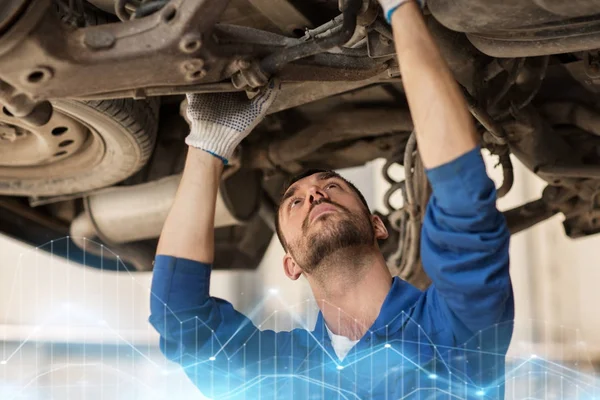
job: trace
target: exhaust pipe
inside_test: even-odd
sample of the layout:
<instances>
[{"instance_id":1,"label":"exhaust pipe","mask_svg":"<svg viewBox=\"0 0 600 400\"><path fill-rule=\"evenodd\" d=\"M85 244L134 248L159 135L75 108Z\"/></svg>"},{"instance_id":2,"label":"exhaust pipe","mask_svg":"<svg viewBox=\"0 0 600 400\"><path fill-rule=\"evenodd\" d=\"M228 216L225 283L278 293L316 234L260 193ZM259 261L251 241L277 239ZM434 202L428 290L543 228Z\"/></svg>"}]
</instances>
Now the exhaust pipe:
<instances>
[{"instance_id":1,"label":"exhaust pipe","mask_svg":"<svg viewBox=\"0 0 600 400\"><path fill-rule=\"evenodd\" d=\"M173 175L154 181L132 186L110 188L84 198L84 211L73 220L70 227L71 240L79 247L93 254L116 258L112 253L102 251L99 246L90 245L89 240L96 238L121 258L134 266L138 270L151 270L155 251L145 240L159 237L168 214L172 206L182 175ZM259 214L271 226L274 219L273 205L267 202L261 187L261 175L254 170L241 170L222 180L217 196L215 212L215 228L243 224ZM244 196L234 196L239 191L244 192Z\"/></svg>"},{"instance_id":2,"label":"exhaust pipe","mask_svg":"<svg viewBox=\"0 0 600 400\"><path fill-rule=\"evenodd\" d=\"M159 180L127 187L117 187L88 197L86 211L78 216L71 225L71 236L88 236L92 233L113 243L125 243L154 238L159 236L170 209L174 201L181 175L173 175ZM227 207L220 191L217 196L215 219L215 227L220 227L239 224L239 220L234 217Z\"/></svg>"},{"instance_id":3,"label":"exhaust pipe","mask_svg":"<svg viewBox=\"0 0 600 400\"><path fill-rule=\"evenodd\" d=\"M174 175L159 180L127 187L118 187L87 197L87 210L76 218L71 225L71 234L89 233L92 228L100 238L104 238L113 243L125 243L154 238L159 236L173 202L182 175ZM239 224L239 222L228 209L219 190L217 197L215 220L215 227L220 227Z\"/></svg>"}]
</instances>

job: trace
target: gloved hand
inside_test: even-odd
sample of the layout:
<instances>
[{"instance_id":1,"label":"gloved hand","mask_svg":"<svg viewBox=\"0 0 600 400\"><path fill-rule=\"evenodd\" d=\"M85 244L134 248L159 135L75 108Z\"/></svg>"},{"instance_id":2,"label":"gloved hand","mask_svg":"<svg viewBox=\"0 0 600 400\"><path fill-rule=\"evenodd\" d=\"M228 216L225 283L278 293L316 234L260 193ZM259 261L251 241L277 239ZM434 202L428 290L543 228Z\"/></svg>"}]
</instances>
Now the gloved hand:
<instances>
[{"instance_id":1,"label":"gloved hand","mask_svg":"<svg viewBox=\"0 0 600 400\"><path fill-rule=\"evenodd\" d=\"M206 151L221 159L226 165L239 144L258 124L264 117L267 111L277 96L280 86L279 81L271 80L261 92L250 101L244 92L200 94L187 94L188 105L186 112L191 128L190 134L185 139L186 144Z\"/></svg>"},{"instance_id":2,"label":"gloved hand","mask_svg":"<svg viewBox=\"0 0 600 400\"><path fill-rule=\"evenodd\" d=\"M401 6L409 2L414 1L422 8L424 8L426 0L378 0L383 9L386 20L391 24L391 17L393 12Z\"/></svg>"}]
</instances>

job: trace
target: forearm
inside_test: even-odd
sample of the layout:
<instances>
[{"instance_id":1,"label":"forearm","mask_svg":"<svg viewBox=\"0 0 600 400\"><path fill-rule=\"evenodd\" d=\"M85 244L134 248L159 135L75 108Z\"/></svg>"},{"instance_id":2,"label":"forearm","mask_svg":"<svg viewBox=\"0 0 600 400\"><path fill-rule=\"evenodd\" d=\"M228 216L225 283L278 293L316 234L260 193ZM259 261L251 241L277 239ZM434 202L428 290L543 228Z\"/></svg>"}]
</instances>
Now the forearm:
<instances>
[{"instance_id":1,"label":"forearm","mask_svg":"<svg viewBox=\"0 0 600 400\"><path fill-rule=\"evenodd\" d=\"M212 264L214 257L214 218L217 194L224 163L216 157L202 150L190 147L188 153L182 178L172 207L165 222L158 244L157 254L169 255Z\"/></svg>"},{"instance_id":2,"label":"forearm","mask_svg":"<svg viewBox=\"0 0 600 400\"><path fill-rule=\"evenodd\" d=\"M413 1L398 8L392 15L392 24L397 54L404 86L415 128L420 155L426 168L433 168L453 160L477 146L476 132L464 98L437 46L427 28L418 5Z\"/></svg>"}]
</instances>

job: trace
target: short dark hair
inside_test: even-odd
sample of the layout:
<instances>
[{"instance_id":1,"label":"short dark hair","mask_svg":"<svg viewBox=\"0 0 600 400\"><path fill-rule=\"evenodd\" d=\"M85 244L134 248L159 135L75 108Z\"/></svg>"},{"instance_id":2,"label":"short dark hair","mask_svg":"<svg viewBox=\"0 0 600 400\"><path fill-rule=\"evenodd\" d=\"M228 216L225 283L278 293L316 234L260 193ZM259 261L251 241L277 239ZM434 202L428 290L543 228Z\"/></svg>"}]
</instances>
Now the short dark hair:
<instances>
[{"instance_id":1,"label":"short dark hair","mask_svg":"<svg viewBox=\"0 0 600 400\"><path fill-rule=\"evenodd\" d=\"M309 176L319 173L326 173L333 177L339 178L347 184L355 193L361 201L367 211L370 212L368 204L365 198L355 185L334 171L327 169L309 169L301 173L291 177L283 186L280 197L275 218L276 233L279 240L284 249L287 250L287 245L281 231L279 217L279 211L282 204L283 196L289 188L291 186L298 181Z\"/></svg>"}]
</instances>

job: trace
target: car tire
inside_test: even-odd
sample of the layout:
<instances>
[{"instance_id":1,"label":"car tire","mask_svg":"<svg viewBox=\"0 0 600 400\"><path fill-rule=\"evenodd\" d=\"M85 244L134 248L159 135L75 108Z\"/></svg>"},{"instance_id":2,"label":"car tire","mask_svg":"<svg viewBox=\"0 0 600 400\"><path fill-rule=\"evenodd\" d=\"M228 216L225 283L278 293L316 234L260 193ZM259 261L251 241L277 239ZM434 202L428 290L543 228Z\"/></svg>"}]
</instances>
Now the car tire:
<instances>
[{"instance_id":1,"label":"car tire","mask_svg":"<svg viewBox=\"0 0 600 400\"><path fill-rule=\"evenodd\" d=\"M0 167L0 193L7 195L32 196L53 196L88 192L96 189L113 185L129 177L142 168L151 156L155 143L158 125L158 110L159 104L157 100L112 99L95 101L53 100L54 113L59 113L79 123L88 129L87 141L94 142L82 150L61 160L47 164L17 167ZM83 155L82 151L92 153Z\"/></svg>"}]
</instances>

